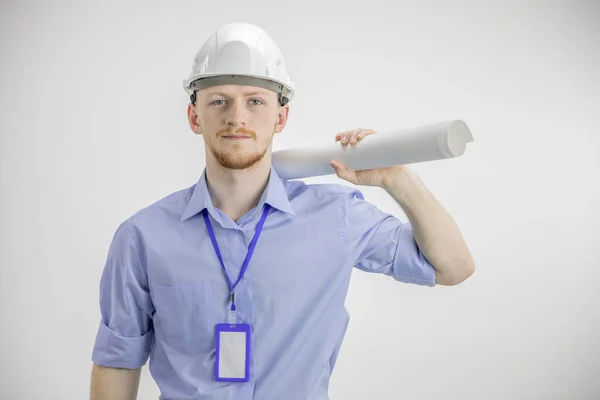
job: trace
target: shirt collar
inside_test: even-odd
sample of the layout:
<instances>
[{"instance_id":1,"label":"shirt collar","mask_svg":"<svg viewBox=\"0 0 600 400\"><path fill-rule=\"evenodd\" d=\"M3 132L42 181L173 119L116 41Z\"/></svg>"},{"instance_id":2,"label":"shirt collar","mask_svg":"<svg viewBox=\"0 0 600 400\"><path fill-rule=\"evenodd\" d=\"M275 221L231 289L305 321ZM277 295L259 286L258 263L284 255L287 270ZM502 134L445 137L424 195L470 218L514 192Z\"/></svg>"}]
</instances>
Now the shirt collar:
<instances>
[{"instance_id":1,"label":"shirt collar","mask_svg":"<svg viewBox=\"0 0 600 400\"><path fill-rule=\"evenodd\" d=\"M277 173L273 166L271 167L268 184L259 201L257 209L262 209L262 206L266 203L272 207L280 211L285 212L291 215L295 215L287 194L283 179ZM191 197L181 218L181 221L188 219L206 209L214 216L217 215L215 208L213 205L208 191L206 177L206 168L202 174L200 179L195 186Z\"/></svg>"}]
</instances>

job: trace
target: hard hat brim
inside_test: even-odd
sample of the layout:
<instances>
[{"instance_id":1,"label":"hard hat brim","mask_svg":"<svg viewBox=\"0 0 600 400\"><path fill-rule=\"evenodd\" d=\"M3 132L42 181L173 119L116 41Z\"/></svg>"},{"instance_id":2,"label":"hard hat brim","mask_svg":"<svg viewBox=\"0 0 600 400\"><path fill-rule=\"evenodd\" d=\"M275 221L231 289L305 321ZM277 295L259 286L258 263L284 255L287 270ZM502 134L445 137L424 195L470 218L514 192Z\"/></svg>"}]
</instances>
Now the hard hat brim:
<instances>
[{"instance_id":1,"label":"hard hat brim","mask_svg":"<svg viewBox=\"0 0 600 400\"><path fill-rule=\"evenodd\" d=\"M293 85L286 84L276 79L267 79L263 76L259 76L244 74L245 75L223 74L211 74L198 77L194 77L183 81L184 90L190 95L194 93L194 91L210 87L224 85L232 85L230 84L253 86L259 87L270 90L287 98L289 103L292 99L295 89Z\"/></svg>"}]
</instances>

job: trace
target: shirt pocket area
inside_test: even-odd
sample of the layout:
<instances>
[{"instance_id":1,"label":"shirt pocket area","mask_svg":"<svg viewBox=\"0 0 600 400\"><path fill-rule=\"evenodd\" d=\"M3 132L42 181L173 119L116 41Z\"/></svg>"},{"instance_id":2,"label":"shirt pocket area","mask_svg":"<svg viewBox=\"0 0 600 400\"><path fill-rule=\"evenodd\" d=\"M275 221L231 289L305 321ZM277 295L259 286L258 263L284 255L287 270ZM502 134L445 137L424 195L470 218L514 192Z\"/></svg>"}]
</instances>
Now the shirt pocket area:
<instances>
[{"instance_id":1,"label":"shirt pocket area","mask_svg":"<svg viewBox=\"0 0 600 400\"><path fill-rule=\"evenodd\" d=\"M203 281L188 284L164 286L155 285L150 288L155 310L153 321L157 344L165 346L165 350L172 349L184 354L196 354L213 350L215 346L215 325L225 322L227 307L226 303L227 291L210 281Z\"/></svg>"}]
</instances>

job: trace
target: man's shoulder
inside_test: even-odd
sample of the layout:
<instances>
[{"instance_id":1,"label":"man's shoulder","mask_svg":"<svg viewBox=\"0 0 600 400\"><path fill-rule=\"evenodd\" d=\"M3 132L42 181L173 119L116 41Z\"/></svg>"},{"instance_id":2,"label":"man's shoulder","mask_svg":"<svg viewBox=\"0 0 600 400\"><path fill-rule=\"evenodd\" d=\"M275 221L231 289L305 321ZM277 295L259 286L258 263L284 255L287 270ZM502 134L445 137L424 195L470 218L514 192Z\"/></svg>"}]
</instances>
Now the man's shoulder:
<instances>
[{"instance_id":1,"label":"man's shoulder","mask_svg":"<svg viewBox=\"0 0 600 400\"><path fill-rule=\"evenodd\" d=\"M329 183L308 183L298 180L292 181L285 181L286 189L290 199L307 197L311 197L315 199L320 199L327 200L332 198L341 199L347 199L356 196L362 198L363 196L361 191L356 187L343 184Z\"/></svg>"}]
</instances>

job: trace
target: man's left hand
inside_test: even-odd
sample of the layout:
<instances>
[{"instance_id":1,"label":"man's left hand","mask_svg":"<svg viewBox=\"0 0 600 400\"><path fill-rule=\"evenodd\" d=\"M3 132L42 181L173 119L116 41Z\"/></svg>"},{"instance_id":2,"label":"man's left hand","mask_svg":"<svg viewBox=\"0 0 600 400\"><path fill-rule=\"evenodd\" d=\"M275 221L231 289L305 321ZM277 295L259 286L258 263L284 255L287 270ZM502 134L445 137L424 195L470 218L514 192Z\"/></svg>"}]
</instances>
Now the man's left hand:
<instances>
[{"instance_id":1,"label":"man's left hand","mask_svg":"<svg viewBox=\"0 0 600 400\"><path fill-rule=\"evenodd\" d=\"M407 167L402 165L366 170L355 170L348 168L340 161L334 160L330 162L338 177L354 184L366 186L377 186L384 187L393 175L401 174ZM353 129L336 135L335 140L340 142L344 146L351 145L353 146L358 145L363 138L369 135L377 133L374 129Z\"/></svg>"}]
</instances>

